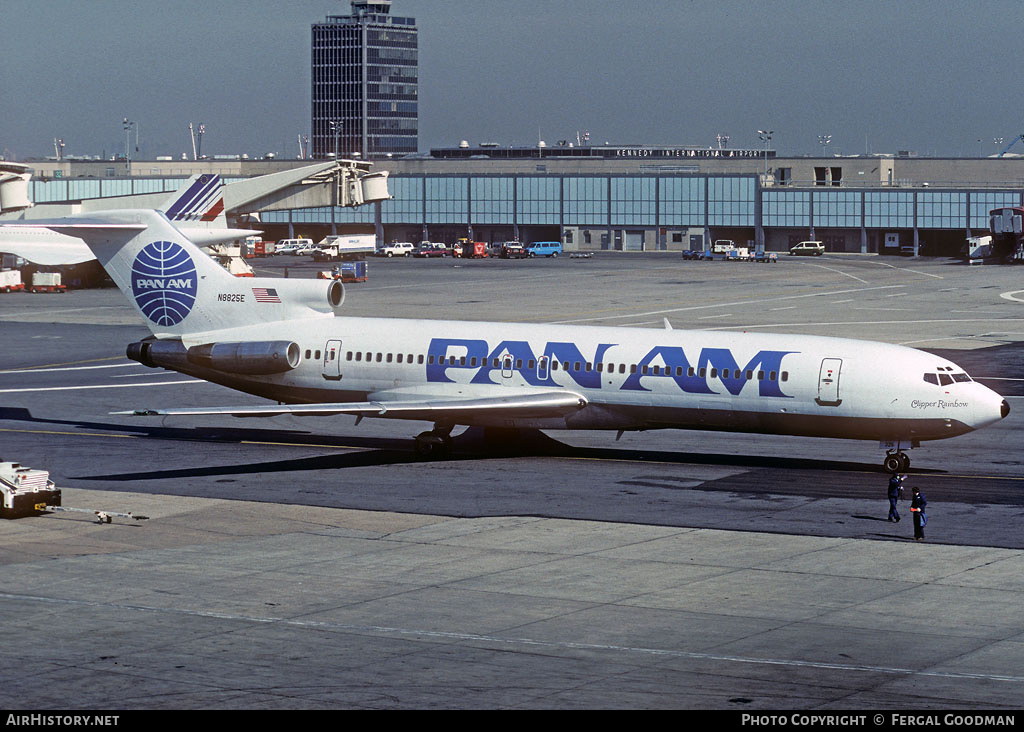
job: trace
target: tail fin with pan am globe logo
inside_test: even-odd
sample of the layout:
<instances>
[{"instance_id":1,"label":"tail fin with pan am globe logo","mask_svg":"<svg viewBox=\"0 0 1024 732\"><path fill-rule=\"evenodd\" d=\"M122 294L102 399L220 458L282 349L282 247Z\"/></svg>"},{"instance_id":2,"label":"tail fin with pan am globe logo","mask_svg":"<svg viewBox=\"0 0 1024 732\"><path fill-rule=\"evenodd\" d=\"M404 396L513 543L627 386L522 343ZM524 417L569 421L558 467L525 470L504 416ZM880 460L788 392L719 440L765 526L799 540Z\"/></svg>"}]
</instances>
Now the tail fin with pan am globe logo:
<instances>
[{"instance_id":1,"label":"tail fin with pan am globe logo","mask_svg":"<svg viewBox=\"0 0 1024 732\"><path fill-rule=\"evenodd\" d=\"M47 228L77 237L86 242L108 274L157 337L185 337L236 328L259 328L262 323L313 317L330 317L343 304L344 287L337 281L267 278L239 278L232 275L197 247L160 212L149 210L121 210L94 214L86 218L71 217L46 223Z\"/></svg>"}]
</instances>

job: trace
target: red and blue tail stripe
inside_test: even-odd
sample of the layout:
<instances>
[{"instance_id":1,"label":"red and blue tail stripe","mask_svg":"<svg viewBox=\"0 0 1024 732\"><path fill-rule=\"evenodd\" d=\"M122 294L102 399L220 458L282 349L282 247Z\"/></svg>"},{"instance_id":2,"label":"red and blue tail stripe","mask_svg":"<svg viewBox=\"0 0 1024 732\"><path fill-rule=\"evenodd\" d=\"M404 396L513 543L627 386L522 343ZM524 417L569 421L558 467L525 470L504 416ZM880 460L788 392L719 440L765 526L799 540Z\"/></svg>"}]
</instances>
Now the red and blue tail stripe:
<instances>
[{"instance_id":1,"label":"red and blue tail stripe","mask_svg":"<svg viewBox=\"0 0 1024 732\"><path fill-rule=\"evenodd\" d=\"M212 221L223 212L224 208L221 192L222 182L219 175L211 174L196 176L171 202L165 211L167 218L173 221Z\"/></svg>"}]
</instances>

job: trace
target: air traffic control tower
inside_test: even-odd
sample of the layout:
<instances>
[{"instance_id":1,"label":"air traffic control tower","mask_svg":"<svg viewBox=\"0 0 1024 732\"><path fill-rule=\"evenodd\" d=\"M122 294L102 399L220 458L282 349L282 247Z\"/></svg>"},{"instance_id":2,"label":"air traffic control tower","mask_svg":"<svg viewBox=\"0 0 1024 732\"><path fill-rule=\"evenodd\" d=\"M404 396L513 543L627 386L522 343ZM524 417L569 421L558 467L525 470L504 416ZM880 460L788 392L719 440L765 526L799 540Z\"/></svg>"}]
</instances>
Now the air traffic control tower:
<instances>
[{"instance_id":1,"label":"air traffic control tower","mask_svg":"<svg viewBox=\"0 0 1024 732\"><path fill-rule=\"evenodd\" d=\"M317 159L341 158L378 159L414 153L418 150L418 31L414 18L390 15L391 0L351 0L351 14L346 16L328 16L324 22L312 25L311 63L312 91L311 127L313 139L312 154Z\"/></svg>"}]
</instances>

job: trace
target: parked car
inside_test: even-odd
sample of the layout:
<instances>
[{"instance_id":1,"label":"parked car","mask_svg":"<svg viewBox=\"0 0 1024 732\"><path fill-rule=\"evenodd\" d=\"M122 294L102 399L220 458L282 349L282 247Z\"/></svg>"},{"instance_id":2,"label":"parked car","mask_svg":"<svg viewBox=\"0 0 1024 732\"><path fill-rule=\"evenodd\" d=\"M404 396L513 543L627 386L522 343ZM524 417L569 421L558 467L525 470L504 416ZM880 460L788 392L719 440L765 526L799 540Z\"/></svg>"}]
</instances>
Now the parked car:
<instances>
[{"instance_id":1,"label":"parked car","mask_svg":"<svg viewBox=\"0 0 1024 732\"><path fill-rule=\"evenodd\" d=\"M789 253L791 255L822 256L825 251L825 247L822 241L802 241L790 248Z\"/></svg>"},{"instance_id":2,"label":"parked car","mask_svg":"<svg viewBox=\"0 0 1024 732\"><path fill-rule=\"evenodd\" d=\"M277 242L274 251L275 255L287 254L296 255L303 251L307 253L313 249L314 245L311 239L298 238L292 239L282 239Z\"/></svg>"},{"instance_id":3,"label":"parked car","mask_svg":"<svg viewBox=\"0 0 1024 732\"><path fill-rule=\"evenodd\" d=\"M502 244L499 256L504 259L519 258L524 258L528 256L523 246L517 242L506 242Z\"/></svg>"},{"instance_id":4,"label":"parked car","mask_svg":"<svg viewBox=\"0 0 1024 732\"><path fill-rule=\"evenodd\" d=\"M422 258L437 257L443 257L447 255L447 250L443 243L422 242L417 246L413 252L413 256Z\"/></svg>"},{"instance_id":5,"label":"parked car","mask_svg":"<svg viewBox=\"0 0 1024 732\"><path fill-rule=\"evenodd\" d=\"M541 242L533 242L526 245L526 252L529 257L541 256L556 257L564 251L561 243L556 241L543 241Z\"/></svg>"}]
</instances>

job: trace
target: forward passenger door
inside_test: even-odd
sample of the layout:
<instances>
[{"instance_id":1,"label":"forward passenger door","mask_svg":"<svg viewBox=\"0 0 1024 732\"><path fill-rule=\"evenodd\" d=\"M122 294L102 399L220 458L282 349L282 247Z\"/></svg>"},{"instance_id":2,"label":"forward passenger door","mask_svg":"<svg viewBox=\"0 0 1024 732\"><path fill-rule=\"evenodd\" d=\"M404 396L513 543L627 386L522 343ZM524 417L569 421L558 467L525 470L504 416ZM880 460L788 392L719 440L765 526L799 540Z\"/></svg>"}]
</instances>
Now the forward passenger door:
<instances>
[{"instance_id":1,"label":"forward passenger door","mask_svg":"<svg viewBox=\"0 0 1024 732\"><path fill-rule=\"evenodd\" d=\"M341 366L342 340L328 340L325 346L322 369L323 378L330 380L340 380L342 377Z\"/></svg>"},{"instance_id":2,"label":"forward passenger door","mask_svg":"<svg viewBox=\"0 0 1024 732\"><path fill-rule=\"evenodd\" d=\"M824 358L821 364L819 375L817 404L824 406L837 406L841 404L839 388L842 360L835 358Z\"/></svg>"}]
</instances>

